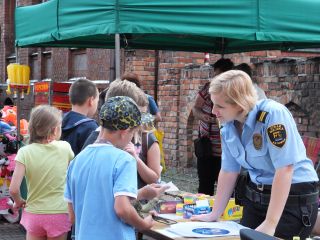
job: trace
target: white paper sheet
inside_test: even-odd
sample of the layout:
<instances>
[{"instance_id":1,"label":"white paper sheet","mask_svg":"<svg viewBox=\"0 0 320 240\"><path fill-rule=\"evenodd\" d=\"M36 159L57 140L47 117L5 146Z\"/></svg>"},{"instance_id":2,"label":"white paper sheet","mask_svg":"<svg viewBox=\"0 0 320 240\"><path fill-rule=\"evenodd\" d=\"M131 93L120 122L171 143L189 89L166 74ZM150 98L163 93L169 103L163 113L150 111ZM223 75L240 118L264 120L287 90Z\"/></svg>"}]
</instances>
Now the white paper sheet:
<instances>
[{"instance_id":1,"label":"white paper sheet","mask_svg":"<svg viewBox=\"0 0 320 240\"><path fill-rule=\"evenodd\" d=\"M165 191L166 192L175 191L179 191L178 187L174 184L173 185L172 181L169 182L164 184L166 185L170 187L170 188Z\"/></svg>"},{"instance_id":2,"label":"white paper sheet","mask_svg":"<svg viewBox=\"0 0 320 240\"><path fill-rule=\"evenodd\" d=\"M245 228L245 227L235 222L231 221L222 221L220 222L183 222L172 225L168 228L166 230L174 234L185 237L206 238L211 237L234 236L240 235L239 234L240 229Z\"/></svg>"},{"instance_id":3,"label":"white paper sheet","mask_svg":"<svg viewBox=\"0 0 320 240\"><path fill-rule=\"evenodd\" d=\"M158 216L172 220L176 220L175 221L183 219L183 216L179 216L175 214L170 213L168 214L158 214Z\"/></svg>"}]
</instances>

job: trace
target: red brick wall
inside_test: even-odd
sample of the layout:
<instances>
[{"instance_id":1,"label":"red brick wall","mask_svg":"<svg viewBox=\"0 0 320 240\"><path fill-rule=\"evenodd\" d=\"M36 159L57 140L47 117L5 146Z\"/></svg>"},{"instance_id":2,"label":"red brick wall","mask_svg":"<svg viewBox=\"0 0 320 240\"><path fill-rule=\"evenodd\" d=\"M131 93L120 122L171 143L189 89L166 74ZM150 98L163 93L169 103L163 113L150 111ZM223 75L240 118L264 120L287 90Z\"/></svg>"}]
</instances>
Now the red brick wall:
<instances>
[{"instance_id":1,"label":"red brick wall","mask_svg":"<svg viewBox=\"0 0 320 240\"><path fill-rule=\"evenodd\" d=\"M288 105L289 109L292 111L299 129L300 133L312 136L320 137L320 82L319 78L320 70L320 58L311 58L307 59L303 58L299 58L295 59L286 59L275 61L266 61L256 64L257 70L257 79L260 84L259 85L265 89L267 96L283 104Z\"/></svg>"},{"instance_id":2,"label":"red brick wall","mask_svg":"<svg viewBox=\"0 0 320 240\"><path fill-rule=\"evenodd\" d=\"M143 50L121 50L121 72L128 71L134 71L140 75L143 89L156 98L164 121L159 123L159 127L165 131L164 147L167 164L182 169L194 165L193 146L193 140L197 135L197 122L194 118L191 111L193 101L199 89L212 75L212 67L203 67L204 53ZM301 133L320 137L320 101L319 58L306 60L306 57L317 57L320 53L286 53L278 51L260 51L258 52L233 54L224 56L229 57L237 64L244 62L255 64L254 76L262 88L266 90L268 96L288 106L295 118ZM54 81L64 81L74 77L86 77L90 79L109 79L111 72L110 68L113 64L112 59L113 50L94 49L72 50L67 49L33 48L33 49L19 49L19 59L21 63L35 66L33 79L42 79L49 76ZM0 82L6 82L6 66L11 60L7 57L14 55L13 17L14 1L8 0L3 0L0 5L1 42L0 47ZM18 5L28 5L42 2L39 0L20 0ZM210 54L210 63L213 63L222 56ZM24 107L28 110L33 104L25 102ZM76 53L84 55L74 57ZM39 55L31 55L35 52Z\"/></svg>"},{"instance_id":3,"label":"red brick wall","mask_svg":"<svg viewBox=\"0 0 320 240\"><path fill-rule=\"evenodd\" d=\"M105 49L86 49L88 57L87 61L88 65L88 72L87 77L88 79L99 80L109 80L110 74L110 54L113 54L113 50Z\"/></svg>"},{"instance_id":4,"label":"red brick wall","mask_svg":"<svg viewBox=\"0 0 320 240\"><path fill-rule=\"evenodd\" d=\"M154 96L155 82L156 77L155 76L156 67L155 64L156 64L155 51L151 50L144 51L142 50L126 50L128 51L124 51L124 59L122 67L123 67L122 73L126 71L129 72L133 72L137 73L140 77L141 85L143 90L149 94Z\"/></svg>"},{"instance_id":5,"label":"red brick wall","mask_svg":"<svg viewBox=\"0 0 320 240\"><path fill-rule=\"evenodd\" d=\"M158 104L163 118L163 122L159 123L159 127L165 131L165 137L163 145L165 150L166 161L169 166L176 167L182 171L189 166L195 166L195 161L193 145L193 141L197 134L198 123L194 118L191 111L194 99L200 87L212 77L212 68L199 65L203 63L204 53L190 53L180 52L160 51L158 67L159 75L158 82ZM251 53L226 55L225 57L229 57L237 64L244 62L254 64L254 77L269 97L286 105L292 112L301 133L319 137L320 135L319 125L320 111L312 111L312 105L320 110L320 100L319 96L320 92L319 71L319 59L317 58L307 60L304 56L318 55L317 54L301 53L297 53L295 58L292 57L293 53L282 53L278 51L264 51ZM148 69L151 60L155 53L154 51L130 51L126 53L125 67L123 70L130 71L134 71L142 76L144 87L147 91L151 85L145 82L147 76L151 77L147 80L153 82L154 76L153 69ZM210 63L214 63L221 56L210 54ZM291 58L281 58L282 54Z\"/></svg>"}]
</instances>

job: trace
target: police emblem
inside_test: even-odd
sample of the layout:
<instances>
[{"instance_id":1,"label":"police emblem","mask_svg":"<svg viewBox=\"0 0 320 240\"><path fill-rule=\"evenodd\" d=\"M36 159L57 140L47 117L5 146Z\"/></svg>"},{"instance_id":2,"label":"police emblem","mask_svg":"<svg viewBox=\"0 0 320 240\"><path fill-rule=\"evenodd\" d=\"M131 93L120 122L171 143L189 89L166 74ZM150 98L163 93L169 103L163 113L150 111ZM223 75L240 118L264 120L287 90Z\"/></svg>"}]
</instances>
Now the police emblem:
<instances>
[{"instance_id":1,"label":"police emblem","mask_svg":"<svg viewBox=\"0 0 320 240\"><path fill-rule=\"evenodd\" d=\"M285 145L287 136L286 135L286 130L284 125L280 124L276 124L271 126L267 129L267 131L268 135L271 142L274 146L281 148Z\"/></svg>"},{"instance_id":2,"label":"police emblem","mask_svg":"<svg viewBox=\"0 0 320 240\"><path fill-rule=\"evenodd\" d=\"M262 135L257 133L256 132L253 136L253 144L256 150L260 150L262 147Z\"/></svg>"}]
</instances>

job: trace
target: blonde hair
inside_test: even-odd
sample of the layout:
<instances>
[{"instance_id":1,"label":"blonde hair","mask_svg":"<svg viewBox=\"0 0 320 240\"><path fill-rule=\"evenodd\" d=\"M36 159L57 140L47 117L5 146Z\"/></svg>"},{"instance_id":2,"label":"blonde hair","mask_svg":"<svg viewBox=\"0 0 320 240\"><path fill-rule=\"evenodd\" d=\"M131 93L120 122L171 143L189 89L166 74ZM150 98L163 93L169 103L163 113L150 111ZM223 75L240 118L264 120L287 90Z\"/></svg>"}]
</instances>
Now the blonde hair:
<instances>
[{"instance_id":1,"label":"blonde hair","mask_svg":"<svg viewBox=\"0 0 320 240\"><path fill-rule=\"evenodd\" d=\"M254 87L251 79L248 74L242 71L238 70L232 70L222 73L211 80L209 91L209 94L220 94L220 93L224 94L227 98L226 102L230 104L235 104L241 107L245 114L252 110L258 99L256 91Z\"/></svg>"},{"instance_id":2,"label":"blonde hair","mask_svg":"<svg viewBox=\"0 0 320 240\"><path fill-rule=\"evenodd\" d=\"M146 94L138 87L133 83L126 80L122 80L118 79L114 81L110 84L110 85L106 95L105 100L109 99L110 97L121 96L127 96L131 98L136 102L139 107L143 107L148 106L149 103Z\"/></svg>"},{"instance_id":3,"label":"blonde hair","mask_svg":"<svg viewBox=\"0 0 320 240\"><path fill-rule=\"evenodd\" d=\"M43 140L47 140L49 138L54 134L54 129L59 125L57 124L61 124L62 118L62 112L56 108L48 105L40 105L32 109L29 122L28 131L29 129L30 138L29 143L42 143Z\"/></svg>"}]
</instances>

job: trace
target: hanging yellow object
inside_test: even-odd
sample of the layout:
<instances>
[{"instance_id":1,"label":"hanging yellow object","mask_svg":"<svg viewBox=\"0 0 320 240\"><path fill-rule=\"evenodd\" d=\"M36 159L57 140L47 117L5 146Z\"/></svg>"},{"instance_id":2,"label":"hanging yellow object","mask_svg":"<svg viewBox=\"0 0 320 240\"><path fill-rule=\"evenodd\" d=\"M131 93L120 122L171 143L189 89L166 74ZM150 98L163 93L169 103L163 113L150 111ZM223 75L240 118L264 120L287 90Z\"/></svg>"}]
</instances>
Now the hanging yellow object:
<instances>
[{"instance_id":1,"label":"hanging yellow object","mask_svg":"<svg viewBox=\"0 0 320 240\"><path fill-rule=\"evenodd\" d=\"M24 93L29 94L30 90L30 70L29 66L25 65L22 65L15 63L7 65L8 80L7 85L8 83L7 93L11 95L11 89L15 90L13 91L19 90Z\"/></svg>"},{"instance_id":2,"label":"hanging yellow object","mask_svg":"<svg viewBox=\"0 0 320 240\"><path fill-rule=\"evenodd\" d=\"M161 157L160 161L162 168L163 166L162 172L163 174L166 170L165 160L164 157L163 144L164 132L162 130L158 129L157 129L153 132L159 143L160 153Z\"/></svg>"}]
</instances>

